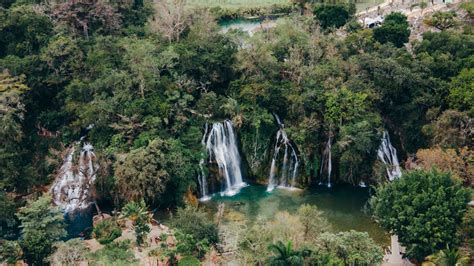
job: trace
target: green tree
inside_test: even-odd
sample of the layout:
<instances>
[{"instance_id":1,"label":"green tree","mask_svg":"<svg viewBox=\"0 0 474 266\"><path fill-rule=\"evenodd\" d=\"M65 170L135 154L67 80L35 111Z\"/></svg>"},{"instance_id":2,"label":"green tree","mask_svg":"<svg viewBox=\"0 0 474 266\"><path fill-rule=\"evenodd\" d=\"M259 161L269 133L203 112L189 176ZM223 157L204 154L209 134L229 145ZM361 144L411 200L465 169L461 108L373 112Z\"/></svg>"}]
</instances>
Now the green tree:
<instances>
[{"instance_id":1,"label":"green tree","mask_svg":"<svg viewBox=\"0 0 474 266\"><path fill-rule=\"evenodd\" d=\"M304 265L304 258L310 255L310 250L293 250L292 243L290 240L286 245L279 241L275 244L268 245L268 249L274 253L274 256L271 256L268 260L268 264L272 266L300 266Z\"/></svg>"},{"instance_id":2,"label":"green tree","mask_svg":"<svg viewBox=\"0 0 474 266\"><path fill-rule=\"evenodd\" d=\"M137 260L134 255L131 249L131 245L130 240L124 240L126 241L114 242L107 245L103 248L89 255L89 263L92 265L115 265L119 266L138 265Z\"/></svg>"},{"instance_id":3,"label":"green tree","mask_svg":"<svg viewBox=\"0 0 474 266\"><path fill-rule=\"evenodd\" d=\"M10 75L7 69L0 73L0 122L2 126L0 129L0 161L0 189L6 189L9 191L16 189L20 191L25 191L31 183L26 172L26 167L21 167L24 163L22 153L23 150L21 146L24 135L23 125L26 112L26 107L24 103L24 94L30 90L28 86L24 84L24 76L15 77Z\"/></svg>"},{"instance_id":4,"label":"green tree","mask_svg":"<svg viewBox=\"0 0 474 266\"><path fill-rule=\"evenodd\" d=\"M150 221L150 216L146 205L143 199L139 202L132 201L128 203L123 207L121 212L122 216L128 218L133 222L133 226L135 231L136 241L137 245L140 246L145 242L147 236L151 229L148 224Z\"/></svg>"},{"instance_id":5,"label":"green tree","mask_svg":"<svg viewBox=\"0 0 474 266\"><path fill-rule=\"evenodd\" d=\"M23 255L23 253L18 241L14 241L4 240L0 239L0 263L6 263L6 265L15 265L17 261L21 259Z\"/></svg>"},{"instance_id":6,"label":"green tree","mask_svg":"<svg viewBox=\"0 0 474 266\"><path fill-rule=\"evenodd\" d=\"M354 15L355 9L351 5L343 4L324 4L316 6L313 12L321 27L325 29L332 27L338 28L344 26L349 19Z\"/></svg>"},{"instance_id":7,"label":"green tree","mask_svg":"<svg viewBox=\"0 0 474 266\"><path fill-rule=\"evenodd\" d=\"M397 47L402 47L404 43L408 42L410 34L410 31L408 23L407 18L404 14L395 12L386 16L382 25L374 30L374 39L381 43L385 43L389 42L393 43Z\"/></svg>"},{"instance_id":8,"label":"green tree","mask_svg":"<svg viewBox=\"0 0 474 266\"><path fill-rule=\"evenodd\" d=\"M307 241L316 238L320 234L329 230L330 226L327 220L323 216L323 212L319 211L317 207L307 204L302 204L298 209L297 213L300 221L303 227L303 236L305 241Z\"/></svg>"},{"instance_id":9,"label":"green tree","mask_svg":"<svg viewBox=\"0 0 474 266\"><path fill-rule=\"evenodd\" d=\"M193 236L196 241L201 241L206 239L210 244L214 244L218 242L218 230L217 226L209 217L207 213L195 207L189 206L184 207L186 208L178 208L177 212L173 217L171 221L171 225L181 231L182 233Z\"/></svg>"},{"instance_id":10,"label":"green tree","mask_svg":"<svg viewBox=\"0 0 474 266\"><path fill-rule=\"evenodd\" d=\"M116 184L120 198L126 200L138 200L142 198L148 203L153 205L164 202L171 199L172 195L167 200L164 196L167 186L175 186L179 188L179 192L178 196L182 196L188 187L187 178L192 175L189 158L182 153L183 148L177 141L171 140L163 140L158 138L151 141L147 146L133 150L125 156L119 159L115 164L115 168Z\"/></svg>"},{"instance_id":11,"label":"green tree","mask_svg":"<svg viewBox=\"0 0 474 266\"><path fill-rule=\"evenodd\" d=\"M53 26L52 22L47 15L30 5L21 5L6 9L0 9L0 57L8 55L16 55L22 57L34 53L38 53L41 48L47 44L49 39L53 34Z\"/></svg>"},{"instance_id":12,"label":"green tree","mask_svg":"<svg viewBox=\"0 0 474 266\"><path fill-rule=\"evenodd\" d=\"M370 201L375 216L379 221L382 227L394 234L398 235L400 243L407 248L406 254L410 258L420 262L427 256L442 249L448 245L454 247L459 244L458 228L467 209L467 204L470 198L468 190L462 187L459 181L452 178L450 173L441 173L434 169L428 172L419 170L406 173L403 177L378 188L376 195Z\"/></svg>"},{"instance_id":13,"label":"green tree","mask_svg":"<svg viewBox=\"0 0 474 266\"><path fill-rule=\"evenodd\" d=\"M27 261L32 264L39 265L46 263L46 259L53 251L53 243L59 240L66 235L63 215L57 207L51 207L51 196L45 195L34 201L29 201L27 206L21 208L17 214L20 221L21 235L20 244L22 247Z\"/></svg>"},{"instance_id":14,"label":"green tree","mask_svg":"<svg viewBox=\"0 0 474 266\"><path fill-rule=\"evenodd\" d=\"M376 265L380 264L383 258L383 250L370 237L367 232L359 232L352 230L348 232L340 232L336 234L330 233L323 233L315 242L314 246L315 252L311 258L311 263L312 261L316 266L318 262L326 262L330 265L341 265L342 263L345 265Z\"/></svg>"},{"instance_id":15,"label":"green tree","mask_svg":"<svg viewBox=\"0 0 474 266\"><path fill-rule=\"evenodd\" d=\"M48 258L49 262L53 265L76 265L82 261L86 261L88 256L89 250L86 246L84 241L80 239L76 238L75 239L71 239L65 242L59 242L55 243L54 248L55 246L55 252Z\"/></svg>"},{"instance_id":16,"label":"green tree","mask_svg":"<svg viewBox=\"0 0 474 266\"><path fill-rule=\"evenodd\" d=\"M454 27L458 25L458 21L456 19L457 16L455 11L449 11L445 12L441 11L437 11L428 19L426 21L427 24L436 28L440 30L445 30Z\"/></svg>"},{"instance_id":17,"label":"green tree","mask_svg":"<svg viewBox=\"0 0 474 266\"><path fill-rule=\"evenodd\" d=\"M106 2L91 0L84 0L80 1L71 1L61 2L53 6L52 17L56 20L57 24L69 30L71 34L79 35L83 34L84 37L88 38L91 33L99 32L101 33L110 34L119 29L121 20L115 9Z\"/></svg>"},{"instance_id":18,"label":"green tree","mask_svg":"<svg viewBox=\"0 0 474 266\"><path fill-rule=\"evenodd\" d=\"M442 250L435 254L431 255L427 257L428 263L423 263L423 265L430 266L440 265L447 266L467 266L469 262L469 257L462 254L460 250L452 249L448 246L446 249Z\"/></svg>"},{"instance_id":19,"label":"green tree","mask_svg":"<svg viewBox=\"0 0 474 266\"><path fill-rule=\"evenodd\" d=\"M453 108L455 108L461 111L468 111L471 115L474 115L474 68L464 68L457 76L452 79L448 99L449 105Z\"/></svg>"},{"instance_id":20,"label":"green tree","mask_svg":"<svg viewBox=\"0 0 474 266\"><path fill-rule=\"evenodd\" d=\"M109 219L102 221L94 226L93 233L93 237L97 239L99 243L103 244L103 245L107 244L111 242L118 237L120 237L122 233L121 229L117 224L117 222L113 219Z\"/></svg>"}]
</instances>

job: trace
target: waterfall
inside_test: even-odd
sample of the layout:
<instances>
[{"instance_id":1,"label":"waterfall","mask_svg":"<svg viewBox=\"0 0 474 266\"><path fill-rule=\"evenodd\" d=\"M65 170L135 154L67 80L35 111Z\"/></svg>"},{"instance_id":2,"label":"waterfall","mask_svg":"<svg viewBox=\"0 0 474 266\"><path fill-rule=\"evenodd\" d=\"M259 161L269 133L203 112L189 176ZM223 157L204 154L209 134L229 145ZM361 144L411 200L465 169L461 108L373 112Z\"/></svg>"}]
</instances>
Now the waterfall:
<instances>
[{"instance_id":1,"label":"waterfall","mask_svg":"<svg viewBox=\"0 0 474 266\"><path fill-rule=\"evenodd\" d=\"M400 167L396 149L392 146L388 132L384 130L381 143L377 152L378 158L384 163L386 167L387 175L390 181L401 177L402 173Z\"/></svg>"},{"instance_id":2,"label":"waterfall","mask_svg":"<svg viewBox=\"0 0 474 266\"><path fill-rule=\"evenodd\" d=\"M278 116L279 115L274 114L275 119L280 129L277 131L275 144L270 169L267 191L272 191L276 186L283 187L288 187L293 188L296 182L297 170L299 163L298 157L296 152L293 146L284 129L284 124L282 124ZM279 162L280 156L282 153L283 157L281 162Z\"/></svg>"},{"instance_id":3,"label":"waterfall","mask_svg":"<svg viewBox=\"0 0 474 266\"><path fill-rule=\"evenodd\" d=\"M322 181L322 175L324 170L328 171L327 172L327 185L329 189L331 186L331 178L332 166L332 162L331 147L332 149L331 142L331 137L329 137L322 155L322 159L320 171L321 179ZM322 182L319 183L322 184Z\"/></svg>"},{"instance_id":4,"label":"waterfall","mask_svg":"<svg viewBox=\"0 0 474 266\"><path fill-rule=\"evenodd\" d=\"M76 147L72 146L68 151L66 157L55 181L52 186L51 191L54 203L61 208L64 212L69 213L78 210L86 209L91 203L91 188L95 179L95 174L97 167L94 163L96 157L93 151L93 147L90 143L85 143L82 148L79 157L78 166L75 165L74 160ZM76 145L80 145L78 142Z\"/></svg>"},{"instance_id":5,"label":"waterfall","mask_svg":"<svg viewBox=\"0 0 474 266\"><path fill-rule=\"evenodd\" d=\"M208 187L206 174L204 170L205 159L200 159L199 166L198 181L200 189L200 192L201 196L200 201L205 201L211 198L208 195ZM208 125L206 122L205 127L205 131L201 140L201 144L204 148L206 145L206 138L208 131ZM202 157L204 157L204 154L201 154Z\"/></svg>"},{"instance_id":6,"label":"waterfall","mask_svg":"<svg viewBox=\"0 0 474 266\"><path fill-rule=\"evenodd\" d=\"M202 142L209 154L209 163L215 162L219 169L219 174L224 180L224 190L220 193L223 195L231 196L236 194L245 184L243 181L240 166L240 157L238 149L236 136L234 131L232 122L228 120L220 123L214 123L209 130L206 123L206 131L203 137ZM197 178L201 188L201 195L203 198L208 197L207 180L202 167L201 176ZM204 161L199 165L204 166Z\"/></svg>"}]
</instances>

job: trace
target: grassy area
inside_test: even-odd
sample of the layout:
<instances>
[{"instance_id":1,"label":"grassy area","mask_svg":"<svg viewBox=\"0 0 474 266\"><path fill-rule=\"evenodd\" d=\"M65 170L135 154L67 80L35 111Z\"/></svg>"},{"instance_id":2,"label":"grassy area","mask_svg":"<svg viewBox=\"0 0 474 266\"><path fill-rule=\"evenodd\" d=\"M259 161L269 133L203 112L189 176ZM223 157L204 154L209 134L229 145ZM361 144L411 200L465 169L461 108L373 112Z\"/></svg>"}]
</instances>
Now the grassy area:
<instances>
[{"instance_id":1,"label":"grassy area","mask_svg":"<svg viewBox=\"0 0 474 266\"><path fill-rule=\"evenodd\" d=\"M187 3L189 6L202 7L209 7L219 6L225 8L254 7L258 7L271 5L276 4L285 4L289 3L289 0L188 0Z\"/></svg>"}]
</instances>

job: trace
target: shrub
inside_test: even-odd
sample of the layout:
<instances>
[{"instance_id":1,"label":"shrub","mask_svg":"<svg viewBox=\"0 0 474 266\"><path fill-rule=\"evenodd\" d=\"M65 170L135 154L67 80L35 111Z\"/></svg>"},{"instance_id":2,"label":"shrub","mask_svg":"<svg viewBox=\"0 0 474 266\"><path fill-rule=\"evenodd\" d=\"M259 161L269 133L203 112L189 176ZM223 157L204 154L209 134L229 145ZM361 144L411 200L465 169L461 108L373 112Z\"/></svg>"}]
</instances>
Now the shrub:
<instances>
[{"instance_id":1,"label":"shrub","mask_svg":"<svg viewBox=\"0 0 474 266\"><path fill-rule=\"evenodd\" d=\"M99 223L94 227L93 232L93 237L96 238L99 243L105 245L110 243L115 239L121 236L122 232L115 219L108 219Z\"/></svg>"},{"instance_id":2,"label":"shrub","mask_svg":"<svg viewBox=\"0 0 474 266\"><path fill-rule=\"evenodd\" d=\"M117 242L113 242L107 245L103 248L90 255L90 261L91 265L130 265L137 261L136 260L134 255L130 249L131 244L129 239L125 241Z\"/></svg>"},{"instance_id":3,"label":"shrub","mask_svg":"<svg viewBox=\"0 0 474 266\"><path fill-rule=\"evenodd\" d=\"M197 258L190 256L185 256L187 257L183 257L178 263L178 266L199 266L200 264L199 258L198 260Z\"/></svg>"},{"instance_id":4,"label":"shrub","mask_svg":"<svg viewBox=\"0 0 474 266\"><path fill-rule=\"evenodd\" d=\"M197 208L188 206L185 208L179 208L176 214L171 221L172 226L177 228L183 233L193 236L196 241L201 241L206 239L210 244L214 244L218 242L218 229L216 224L209 218L208 214Z\"/></svg>"}]
</instances>

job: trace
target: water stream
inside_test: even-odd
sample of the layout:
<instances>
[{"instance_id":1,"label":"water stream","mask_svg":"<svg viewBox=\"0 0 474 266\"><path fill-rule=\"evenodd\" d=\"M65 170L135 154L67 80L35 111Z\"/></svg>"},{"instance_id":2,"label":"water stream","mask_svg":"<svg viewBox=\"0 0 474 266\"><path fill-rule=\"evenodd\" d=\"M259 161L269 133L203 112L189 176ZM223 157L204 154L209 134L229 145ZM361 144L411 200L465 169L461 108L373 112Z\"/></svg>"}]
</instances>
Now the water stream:
<instances>
[{"instance_id":1,"label":"water stream","mask_svg":"<svg viewBox=\"0 0 474 266\"><path fill-rule=\"evenodd\" d=\"M223 188L220 195L232 196L239 192L240 189L246 185L243 181L241 170L241 160L238 148L236 135L234 131L232 122L228 120L219 123L213 123L209 129L207 124L206 126L206 130L202 140L202 143L207 150L209 155L209 164L217 164L219 171L219 177L222 178L222 184ZM209 198L207 177L204 170L204 161L201 161L200 165L201 169L201 173L198 177L198 182L200 186L201 195L201 199L205 200Z\"/></svg>"},{"instance_id":2,"label":"water stream","mask_svg":"<svg viewBox=\"0 0 474 266\"><path fill-rule=\"evenodd\" d=\"M387 131L384 131L381 143L377 152L378 158L385 164L388 178L391 182L392 181L402 176L401 168L400 167L396 149L392 145L390 141L390 137Z\"/></svg>"},{"instance_id":3,"label":"water stream","mask_svg":"<svg viewBox=\"0 0 474 266\"><path fill-rule=\"evenodd\" d=\"M57 177L52 186L51 191L53 198L53 202L58 206L66 213L68 213L83 210L89 207L92 202L92 188L97 168L95 161L96 156L93 151L93 146L89 143L84 143L79 154L78 160L74 160L77 156L76 147L82 144L78 142L68 149L64 162L60 169Z\"/></svg>"},{"instance_id":4,"label":"water stream","mask_svg":"<svg viewBox=\"0 0 474 266\"><path fill-rule=\"evenodd\" d=\"M290 188L294 188L296 181L298 167L299 161L296 151L286 133L284 129L284 125L281 121L278 115L274 114L275 119L280 129L277 131L271 164L270 169L267 191L272 191L275 187Z\"/></svg>"},{"instance_id":5,"label":"water stream","mask_svg":"<svg viewBox=\"0 0 474 266\"><path fill-rule=\"evenodd\" d=\"M323 173L326 172L327 176L327 186L329 189L332 185L331 184L332 161L332 156L331 152L332 146L331 141L331 137L329 137L322 155L322 159L320 171L321 178L320 185L323 184L322 177L323 179Z\"/></svg>"}]
</instances>

